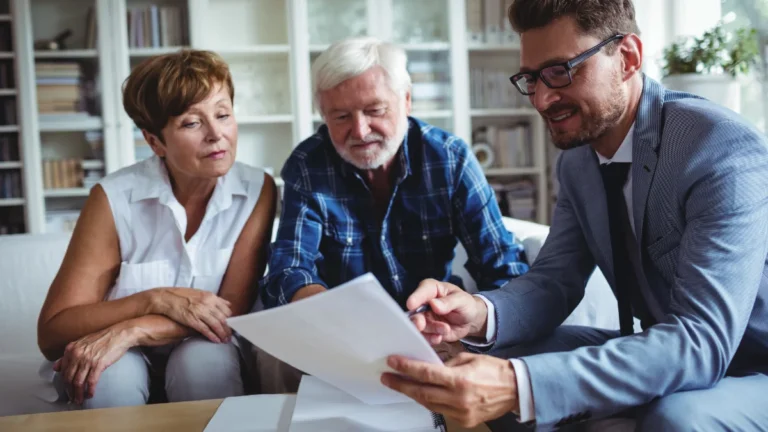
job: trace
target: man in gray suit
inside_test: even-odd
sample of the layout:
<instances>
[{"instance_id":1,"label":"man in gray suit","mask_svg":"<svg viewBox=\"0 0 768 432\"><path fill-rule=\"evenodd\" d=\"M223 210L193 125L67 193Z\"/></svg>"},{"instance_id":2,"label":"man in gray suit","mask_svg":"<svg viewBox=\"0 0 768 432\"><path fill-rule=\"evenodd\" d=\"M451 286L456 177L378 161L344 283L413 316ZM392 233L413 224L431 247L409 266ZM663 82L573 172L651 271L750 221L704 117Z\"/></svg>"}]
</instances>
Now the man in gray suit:
<instances>
[{"instance_id":1,"label":"man in gray suit","mask_svg":"<svg viewBox=\"0 0 768 432\"><path fill-rule=\"evenodd\" d=\"M472 296L447 283L426 280L406 303L410 310L428 303L432 311L415 315L413 322L431 343L463 339L494 355L463 354L440 367L393 356L388 364L400 374L384 374L381 382L468 426L514 413L516 421L496 424L507 431L529 422L545 429L620 414L636 418L638 430L768 430L768 265L768 142L734 113L693 95L669 91L641 73L642 46L631 0L515 0L508 17L522 38L521 71L510 79L545 118L556 146L564 150L556 168L561 187L549 236L529 272L498 290ZM597 264L608 280L619 303L620 331L560 325L583 298L586 282ZM633 331L633 316L642 322L642 331Z\"/></svg>"}]
</instances>

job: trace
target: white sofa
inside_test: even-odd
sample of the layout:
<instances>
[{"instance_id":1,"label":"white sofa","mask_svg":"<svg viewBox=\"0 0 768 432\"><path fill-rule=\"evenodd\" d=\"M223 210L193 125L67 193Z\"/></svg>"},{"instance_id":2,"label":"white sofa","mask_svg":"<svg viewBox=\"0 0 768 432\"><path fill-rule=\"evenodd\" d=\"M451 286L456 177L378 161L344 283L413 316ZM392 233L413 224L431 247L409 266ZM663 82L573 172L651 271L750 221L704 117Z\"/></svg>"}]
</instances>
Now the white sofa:
<instances>
[{"instance_id":1,"label":"white sofa","mask_svg":"<svg viewBox=\"0 0 768 432\"><path fill-rule=\"evenodd\" d=\"M39 312L50 284L60 265L70 238L68 234L0 236L0 384L0 416L66 410L68 405L60 403L49 403L39 397L40 391L46 387L37 372L43 358L36 345L36 324ZM568 319L567 323L596 326L604 328L618 328L616 302L603 276L597 271L590 280L584 300ZM548 227L506 218L505 224L523 243L530 261L534 260L548 232ZM463 267L467 255L459 245L454 267L455 273L461 275L467 283L469 290L475 286Z\"/></svg>"}]
</instances>

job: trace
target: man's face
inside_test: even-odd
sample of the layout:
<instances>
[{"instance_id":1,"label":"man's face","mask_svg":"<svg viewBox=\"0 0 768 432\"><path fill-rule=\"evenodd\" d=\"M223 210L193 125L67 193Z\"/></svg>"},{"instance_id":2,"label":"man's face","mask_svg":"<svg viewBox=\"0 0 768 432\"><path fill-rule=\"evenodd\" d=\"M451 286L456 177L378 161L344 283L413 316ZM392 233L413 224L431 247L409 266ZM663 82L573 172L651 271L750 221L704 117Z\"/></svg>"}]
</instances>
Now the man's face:
<instances>
[{"instance_id":1,"label":"man's face","mask_svg":"<svg viewBox=\"0 0 768 432\"><path fill-rule=\"evenodd\" d=\"M335 149L342 158L359 169L366 170L377 169L390 163L394 158L403 140L408 128L408 117L411 107L409 92L402 96L390 88L386 73L381 67L374 67L363 73L347 80L333 88L320 92L319 102Z\"/></svg>"},{"instance_id":2,"label":"man's face","mask_svg":"<svg viewBox=\"0 0 768 432\"><path fill-rule=\"evenodd\" d=\"M571 71L572 82L569 86L551 90L539 79L536 83L534 95L529 96L531 102L546 122L555 146L564 150L593 142L618 123L620 117L628 105L629 98L623 77L621 57L614 45L621 42L613 42L607 47L615 47L611 55L606 54L607 46ZM598 44L602 40L581 33L575 20L569 16L552 22L548 26L524 32L521 36L521 71L537 71L546 66L568 61Z\"/></svg>"}]
</instances>

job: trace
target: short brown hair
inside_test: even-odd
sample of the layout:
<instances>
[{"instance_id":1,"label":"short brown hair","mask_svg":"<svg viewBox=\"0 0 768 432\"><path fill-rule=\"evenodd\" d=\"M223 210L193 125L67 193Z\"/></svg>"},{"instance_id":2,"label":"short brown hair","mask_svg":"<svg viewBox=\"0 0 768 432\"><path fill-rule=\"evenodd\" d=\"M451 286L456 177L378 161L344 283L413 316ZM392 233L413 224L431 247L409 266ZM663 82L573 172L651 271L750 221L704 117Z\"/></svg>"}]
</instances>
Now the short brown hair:
<instances>
[{"instance_id":1,"label":"short brown hair","mask_svg":"<svg viewBox=\"0 0 768 432\"><path fill-rule=\"evenodd\" d=\"M519 33L546 26L556 19L568 16L573 17L584 33L601 39L605 39L616 34L640 33L636 22L634 6L632 0L514 0L508 11L508 18L514 30Z\"/></svg>"},{"instance_id":2,"label":"short brown hair","mask_svg":"<svg viewBox=\"0 0 768 432\"><path fill-rule=\"evenodd\" d=\"M198 103L207 97L216 85L226 85L232 101L234 100L234 88L229 67L219 55L211 51L195 50L183 50L179 52L149 58L135 67L125 82L123 88L123 107L127 113L137 126L163 139L161 132L168 122L169 118L181 115L192 105Z\"/></svg>"}]
</instances>

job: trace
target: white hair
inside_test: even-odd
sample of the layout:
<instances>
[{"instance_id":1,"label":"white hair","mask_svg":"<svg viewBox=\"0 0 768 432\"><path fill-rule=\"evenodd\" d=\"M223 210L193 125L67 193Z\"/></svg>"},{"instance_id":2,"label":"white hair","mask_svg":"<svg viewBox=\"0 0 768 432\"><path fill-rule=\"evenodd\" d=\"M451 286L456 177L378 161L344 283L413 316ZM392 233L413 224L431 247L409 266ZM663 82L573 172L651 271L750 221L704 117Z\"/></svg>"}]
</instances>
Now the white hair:
<instances>
[{"instance_id":1,"label":"white hair","mask_svg":"<svg viewBox=\"0 0 768 432\"><path fill-rule=\"evenodd\" d=\"M320 92L333 88L345 81L361 74L376 66L380 66L386 73L391 89L402 97L411 88L411 79L407 69L407 55L403 49L393 44L383 42L373 37L355 37L341 40L333 44L320 55L314 62L311 69L313 82L313 100L317 108L322 112L319 102Z\"/></svg>"}]
</instances>

